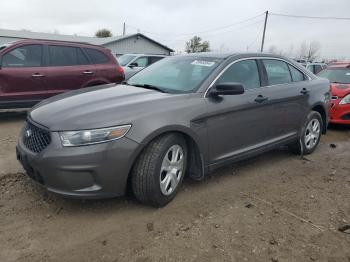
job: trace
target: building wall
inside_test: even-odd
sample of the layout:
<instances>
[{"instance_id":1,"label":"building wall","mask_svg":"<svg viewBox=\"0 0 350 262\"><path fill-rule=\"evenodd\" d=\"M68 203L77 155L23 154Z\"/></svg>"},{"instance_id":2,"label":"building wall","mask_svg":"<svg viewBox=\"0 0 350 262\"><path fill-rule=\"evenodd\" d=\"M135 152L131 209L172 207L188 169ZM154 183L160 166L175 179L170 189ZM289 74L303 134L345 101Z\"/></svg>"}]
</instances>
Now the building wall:
<instances>
[{"instance_id":1,"label":"building wall","mask_svg":"<svg viewBox=\"0 0 350 262\"><path fill-rule=\"evenodd\" d=\"M142 37L131 37L133 38L129 38L117 42L111 43L104 45L106 47L110 49L111 49L113 54L120 55L128 53L136 53L153 54L157 54L170 55L170 51L166 49Z\"/></svg>"}]
</instances>

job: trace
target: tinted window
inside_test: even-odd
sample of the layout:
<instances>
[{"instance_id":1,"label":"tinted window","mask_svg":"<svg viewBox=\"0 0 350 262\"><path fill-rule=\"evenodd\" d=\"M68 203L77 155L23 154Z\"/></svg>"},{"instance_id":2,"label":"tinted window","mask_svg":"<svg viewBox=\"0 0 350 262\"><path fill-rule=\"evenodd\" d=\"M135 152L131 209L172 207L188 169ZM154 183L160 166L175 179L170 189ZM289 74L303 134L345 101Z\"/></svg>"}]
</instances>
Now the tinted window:
<instances>
[{"instance_id":1,"label":"tinted window","mask_svg":"<svg viewBox=\"0 0 350 262\"><path fill-rule=\"evenodd\" d=\"M304 81L305 79L305 78L304 74L292 66L289 65L290 71L292 76L292 80L295 82Z\"/></svg>"},{"instance_id":2,"label":"tinted window","mask_svg":"<svg viewBox=\"0 0 350 262\"><path fill-rule=\"evenodd\" d=\"M260 81L258 69L257 65L255 60L243 60L245 61L238 62L230 66L222 75L218 80L218 83L235 82L236 82L240 83L244 85L244 88L249 89L260 87Z\"/></svg>"},{"instance_id":3,"label":"tinted window","mask_svg":"<svg viewBox=\"0 0 350 262\"><path fill-rule=\"evenodd\" d=\"M83 53L80 48L73 47L57 46L49 46L49 50L50 64L52 66L70 66L88 64L88 60L87 59Z\"/></svg>"},{"instance_id":4,"label":"tinted window","mask_svg":"<svg viewBox=\"0 0 350 262\"><path fill-rule=\"evenodd\" d=\"M136 59L133 63L137 64L137 67L144 67L148 66L148 57L143 57Z\"/></svg>"},{"instance_id":5,"label":"tinted window","mask_svg":"<svg viewBox=\"0 0 350 262\"><path fill-rule=\"evenodd\" d=\"M265 66L268 78L269 84L270 85L275 85L279 84L290 83L292 82L291 77L287 63L278 60L274 60L270 59L272 60L263 60L263 62Z\"/></svg>"},{"instance_id":6,"label":"tinted window","mask_svg":"<svg viewBox=\"0 0 350 262\"><path fill-rule=\"evenodd\" d=\"M149 57L149 64L152 64L164 58L165 57Z\"/></svg>"},{"instance_id":7,"label":"tinted window","mask_svg":"<svg viewBox=\"0 0 350 262\"><path fill-rule=\"evenodd\" d=\"M19 47L4 55L2 59L2 67L37 67L42 66L42 46L40 45L26 45L28 46L23 46Z\"/></svg>"},{"instance_id":8,"label":"tinted window","mask_svg":"<svg viewBox=\"0 0 350 262\"><path fill-rule=\"evenodd\" d=\"M322 72L322 66L320 65L315 65L314 72L316 74L318 74L321 70Z\"/></svg>"},{"instance_id":9,"label":"tinted window","mask_svg":"<svg viewBox=\"0 0 350 262\"><path fill-rule=\"evenodd\" d=\"M88 55L90 59L93 64L99 64L106 63L110 60L109 59L103 52L93 49L87 48L85 50Z\"/></svg>"}]
</instances>

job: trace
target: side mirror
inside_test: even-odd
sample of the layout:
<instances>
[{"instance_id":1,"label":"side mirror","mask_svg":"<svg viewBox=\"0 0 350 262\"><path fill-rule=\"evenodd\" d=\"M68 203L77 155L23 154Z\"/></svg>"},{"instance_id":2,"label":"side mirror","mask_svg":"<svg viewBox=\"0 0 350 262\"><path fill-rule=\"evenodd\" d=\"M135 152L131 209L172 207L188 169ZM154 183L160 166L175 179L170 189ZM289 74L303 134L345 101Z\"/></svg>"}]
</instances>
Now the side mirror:
<instances>
[{"instance_id":1,"label":"side mirror","mask_svg":"<svg viewBox=\"0 0 350 262\"><path fill-rule=\"evenodd\" d=\"M239 95L244 93L245 92L244 87L241 83L229 82L225 83L220 83L215 86L210 93L212 96L227 95Z\"/></svg>"},{"instance_id":2,"label":"side mirror","mask_svg":"<svg viewBox=\"0 0 350 262\"><path fill-rule=\"evenodd\" d=\"M130 64L127 66L131 68L138 67L138 63L136 62L134 62Z\"/></svg>"}]
</instances>

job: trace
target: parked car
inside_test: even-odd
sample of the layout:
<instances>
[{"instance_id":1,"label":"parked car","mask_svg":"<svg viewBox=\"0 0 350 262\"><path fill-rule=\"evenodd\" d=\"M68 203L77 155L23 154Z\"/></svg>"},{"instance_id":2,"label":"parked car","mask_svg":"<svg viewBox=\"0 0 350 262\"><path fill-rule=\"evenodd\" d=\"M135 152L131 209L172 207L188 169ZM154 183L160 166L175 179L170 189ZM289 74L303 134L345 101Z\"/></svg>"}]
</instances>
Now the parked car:
<instances>
[{"instance_id":1,"label":"parked car","mask_svg":"<svg viewBox=\"0 0 350 262\"><path fill-rule=\"evenodd\" d=\"M137 199L144 203L156 206L164 206L174 198L186 174L196 180L202 180L207 174L224 165L256 155L283 145L288 145L296 153L310 154L316 149L322 133L326 132L330 99L329 80L315 76L299 64L280 56L260 54L217 54L203 53L169 57L146 68L128 80L125 84L107 88L97 87L70 92L45 100L30 111L17 146L17 156L29 176L44 186L47 190L64 196L80 198L105 198L123 195L129 185Z\"/></svg>"},{"instance_id":2,"label":"parked car","mask_svg":"<svg viewBox=\"0 0 350 262\"><path fill-rule=\"evenodd\" d=\"M303 65L305 66L305 67L314 74L317 74L323 70L327 68L327 64L323 63L307 63Z\"/></svg>"},{"instance_id":3,"label":"parked car","mask_svg":"<svg viewBox=\"0 0 350 262\"><path fill-rule=\"evenodd\" d=\"M332 105L330 119L330 123L343 124L350 124L350 62L344 62L340 63L333 64L327 69L320 72L317 76L327 78L331 83L332 101Z\"/></svg>"},{"instance_id":4,"label":"parked car","mask_svg":"<svg viewBox=\"0 0 350 262\"><path fill-rule=\"evenodd\" d=\"M51 96L59 94L66 91L92 86L111 83L121 83L124 79L124 74L123 69L119 65L109 50L102 47L88 44L56 41L26 40L22 40L6 46L0 50L0 108L30 107L42 100Z\"/></svg>"},{"instance_id":5,"label":"parked car","mask_svg":"<svg viewBox=\"0 0 350 262\"><path fill-rule=\"evenodd\" d=\"M125 73L125 78L126 80L137 73L138 72L152 64L166 57L165 55L159 55L139 54L125 54L119 57L118 56L118 61L123 68Z\"/></svg>"}]
</instances>

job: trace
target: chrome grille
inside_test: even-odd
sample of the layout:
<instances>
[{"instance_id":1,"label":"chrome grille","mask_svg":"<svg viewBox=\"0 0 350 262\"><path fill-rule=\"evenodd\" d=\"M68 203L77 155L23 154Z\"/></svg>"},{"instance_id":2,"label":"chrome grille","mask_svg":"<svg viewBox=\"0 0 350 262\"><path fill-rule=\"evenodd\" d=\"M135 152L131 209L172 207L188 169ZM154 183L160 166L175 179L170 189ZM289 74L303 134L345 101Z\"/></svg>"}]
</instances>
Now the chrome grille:
<instances>
[{"instance_id":1,"label":"chrome grille","mask_svg":"<svg viewBox=\"0 0 350 262\"><path fill-rule=\"evenodd\" d=\"M51 139L50 132L33 124L27 121L23 132L23 136L22 140L24 145L30 150L35 153L39 153L45 149L51 142Z\"/></svg>"}]
</instances>

